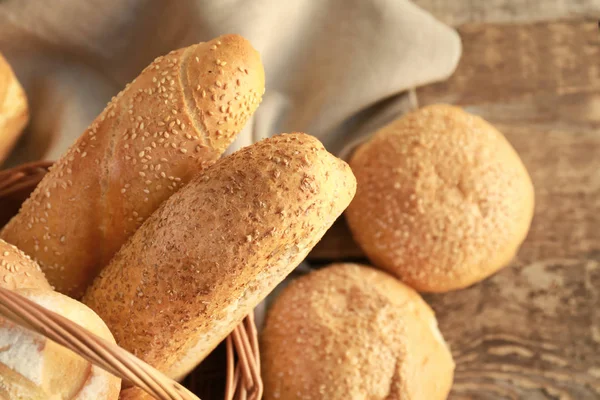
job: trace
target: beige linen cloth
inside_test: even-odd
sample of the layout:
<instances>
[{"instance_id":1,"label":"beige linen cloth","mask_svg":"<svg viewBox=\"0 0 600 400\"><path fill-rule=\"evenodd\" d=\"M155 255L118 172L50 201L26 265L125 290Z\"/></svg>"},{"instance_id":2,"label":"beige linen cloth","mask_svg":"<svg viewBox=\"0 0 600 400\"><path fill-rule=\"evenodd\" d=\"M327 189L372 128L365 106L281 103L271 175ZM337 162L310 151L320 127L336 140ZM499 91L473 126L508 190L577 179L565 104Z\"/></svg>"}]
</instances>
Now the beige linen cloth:
<instances>
[{"instance_id":1,"label":"beige linen cloth","mask_svg":"<svg viewBox=\"0 0 600 400\"><path fill-rule=\"evenodd\" d=\"M261 54L266 72L266 93L258 110L229 151L280 132L302 131L317 136L331 152L344 156L352 146L374 130L416 105L413 88L447 78L456 67L461 51L460 39L456 33L407 0L86 0L5 0L0 3L0 50L10 62L28 94L31 111L31 122L21 141L8 161L9 165L42 158L54 160L79 136L110 99L156 57L176 49L226 33L238 33L248 38Z\"/></svg>"}]
</instances>

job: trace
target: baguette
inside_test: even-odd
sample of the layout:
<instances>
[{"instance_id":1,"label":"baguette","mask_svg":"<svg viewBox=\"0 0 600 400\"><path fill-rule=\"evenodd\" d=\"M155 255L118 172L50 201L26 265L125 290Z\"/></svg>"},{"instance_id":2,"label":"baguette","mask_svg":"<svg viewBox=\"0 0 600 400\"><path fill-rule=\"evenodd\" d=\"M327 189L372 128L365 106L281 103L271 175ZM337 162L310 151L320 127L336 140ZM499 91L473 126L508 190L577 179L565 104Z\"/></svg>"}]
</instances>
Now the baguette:
<instances>
[{"instance_id":1,"label":"baguette","mask_svg":"<svg viewBox=\"0 0 600 400\"><path fill-rule=\"evenodd\" d=\"M60 292L78 299L100 270L149 215L167 198L208 165L214 162L224 151L257 107L264 90L264 71L258 54L245 39L237 35L226 35L207 42L174 51L163 57L159 57L109 103L106 108L68 151L54 166L23 205L19 213L5 226L0 236L34 258L45 272L50 283Z\"/></svg>"},{"instance_id":2,"label":"baguette","mask_svg":"<svg viewBox=\"0 0 600 400\"><path fill-rule=\"evenodd\" d=\"M23 89L17 79L12 69L4 57L0 53L0 164L4 161L12 149L29 119L29 113L26 95Z\"/></svg>"},{"instance_id":3,"label":"baguette","mask_svg":"<svg viewBox=\"0 0 600 400\"><path fill-rule=\"evenodd\" d=\"M222 159L196 178L162 205L142 226L102 272L84 297L84 302L99 314L111 329L119 345L175 379L181 378L197 365L301 261L348 205L355 192L356 182L347 164L328 153L316 138L303 134L287 134L264 140Z\"/></svg>"},{"instance_id":4,"label":"baguette","mask_svg":"<svg viewBox=\"0 0 600 400\"><path fill-rule=\"evenodd\" d=\"M22 288L34 288L46 290L52 290L52 288L46 279L38 264L21 251L14 246L0 239L0 287L12 290Z\"/></svg>"},{"instance_id":5,"label":"baguette","mask_svg":"<svg viewBox=\"0 0 600 400\"><path fill-rule=\"evenodd\" d=\"M94 366L71 351L40 335L15 324L0 317L0 398L5 399L41 400L56 399L85 400L114 400L118 398L121 380L102 369ZM101 337L114 343L114 339L103 321L90 309L77 301L56 292L42 289L17 289L16 292L51 311L58 313Z\"/></svg>"}]
</instances>

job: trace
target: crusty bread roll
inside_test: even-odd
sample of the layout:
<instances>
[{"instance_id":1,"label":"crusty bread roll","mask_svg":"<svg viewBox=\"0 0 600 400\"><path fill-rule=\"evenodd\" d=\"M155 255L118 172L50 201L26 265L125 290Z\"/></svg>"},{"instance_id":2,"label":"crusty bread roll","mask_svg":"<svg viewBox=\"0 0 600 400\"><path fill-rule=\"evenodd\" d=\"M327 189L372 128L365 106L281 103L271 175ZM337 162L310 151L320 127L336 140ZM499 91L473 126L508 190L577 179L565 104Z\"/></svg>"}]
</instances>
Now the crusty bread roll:
<instances>
[{"instance_id":1,"label":"crusty bread roll","mask_svg":"<svg viewBox=\"0 0 600 400\"><path fill-rule=\"evenodd\" d=\"M347 164L328 153L316 138L303 134L284 134L261 141L220 160L166 201L141 227L101 273L85 296L84 301L102 317L114 334L118 344L175 379L182 377L201 361L306 255L348 205L355 192L355 180Z\"/></svg>"},{"instance_id":2,"label":"crusty bread roll","mask_svg":"<svg viewBox=\"0 0 600 400\"><path fill-rule=\"evenodd\" d=\"M25 254L14 246L0 239L0 287L8 289L29 288L35 288L39 289L52 290L52 289L45 277L38 264Z\"/></svg>"},{"instance_id":3,"label":"crusty bread roll","mask_svg":"<svg viewBox=\"0 0 600 400\"><path fill-rule=\"evenodd\" d=\"M261 335L261 347L265 400L313 399L334 400L359 399L382 400L396 399L409 400L441 400L447 398L453 379L454 364L451 354L438 329L434 313L415 291L384 272L356 264L335 264L294 280L279 295L268 312L265 327Z\"/></svg>"},{"instance_id":4,"label":"crusty bread roll","mask_svg":"<svg viewBox=\"0 0 600 400\"><path fill-rule=\"evenodd\" d=\"M87 130L57 163L24 204L19 213L3 229L0 236L37 260L49 281L59 291L76 298L80 297L96 275L127 239L160 204L199 171L219 157L258 105L264 90L264 71L258 54L245 39L236 35L226 35L210 41L175 51L154 61L129 85L113 99Z\"/></svg>"},{"instance_id":5,"label":"crusty bread roll","mask_svg":"<svg viewBox=\"0 0 600 400\"><path fill-rule=\"evenodd\" d=\"M55 399L74 400L117 400L120 387L120 379L93 365L71 351L40 335L19 326L5 319L0 319L0 383L0 398L6 399L41 400ZM16 292L42 306L67 318L106 340L114 342L112 335L101 319L86 306L57 292L40 289L17 289Z\"/></svg>"},{"instance_id":6,"label":"crusty bread roll","mask_svg":"<svg viewBox=\"0 0 600 400\"><path fill-rule=\"evenodd\" d=\"M29 113L26 95L9 64L0 52L0 165L9 154L29 119Z\"/></svg>"},{"instance_id":7,"label":"crusty bread roll","mask_svg":"<svg viewBox=\"0 0 600 400\"><path fill-rule=\"evenodd\" d=\"M353 236L374 264L394 274L406 283L419 291L442 292L466 287L487 277L509 263L526 236L532 219L534 204L534 193L531 180L520 158L501 133L481 118L469 114L456 107L436 104L408 114L378 131L371 139L357 149L349 161L358 182L357 194L346 214Z\"/></svg>"}]
</instances>

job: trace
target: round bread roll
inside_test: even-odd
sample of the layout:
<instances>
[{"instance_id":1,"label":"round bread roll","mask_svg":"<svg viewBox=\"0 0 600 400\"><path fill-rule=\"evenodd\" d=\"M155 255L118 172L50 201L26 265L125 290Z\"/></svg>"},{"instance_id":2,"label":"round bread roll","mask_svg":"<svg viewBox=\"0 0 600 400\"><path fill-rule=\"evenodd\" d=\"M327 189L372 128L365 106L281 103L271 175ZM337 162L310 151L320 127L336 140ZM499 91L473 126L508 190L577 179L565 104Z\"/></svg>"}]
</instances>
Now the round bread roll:
<instances>
[{"instance_id":1,"label":"round bread roll","mask_svg":"<svg viewBox=\"0 0 600 400\"><path fill-rule=\"evenodd\" d=\"M25 254L14 246L0 239L0 287L12 290L19 288L35 288L48 290L52 290L52 288L46 279L38 264Z\"/></svg>"},{"instance_id":2,"label":"round bread roll","mask_svg":"<svg viewBox=\"0 0 600 400\"><path fill-rule=\"evenodd\" d=\"M67 400L117 400L121 383L120 379L93 365L71 351L40 335L4 319L0 319L0 383L0 398L36 400L61 399ZM101 337L114 343L114 339L104 322L91 310L81 303L57 292L39 289L17 289L16 292L42 306L67 318Z\"/></svg>"},{"instance_id":3,"label":"round bread roll","mask_svg":"<svg viewBox=\"0 0 600 400\"><path fill-rule=\"evenodd\" d=\"M442 292L466 287L489 276L510 262L526 236L532 219L534 206L534 192L531 180L520 158L501 133L481 118L471 115L456 107L445 105L434 105L412 112L381 129L367 142L358 148L349 161L358 181L357 194L345 214L355 239L375 265L390 272L415 289L426 292Z\"/></svg>"},{"instance_id":4,"label":"round bread roll","mask_svg":"<svg viewBox=\"0 0 600 400\"><path fill-rule=\"evenodd\" d=\"M261 339L265 399L325 399L329 400L368 399L438 400L446 398L452 384L454 364L451 354L438 329L434 313L415 291L383 272L358 264L335 264L294 280L276 299L268 313L265 327Z\"/></svg>"}]
</instances>

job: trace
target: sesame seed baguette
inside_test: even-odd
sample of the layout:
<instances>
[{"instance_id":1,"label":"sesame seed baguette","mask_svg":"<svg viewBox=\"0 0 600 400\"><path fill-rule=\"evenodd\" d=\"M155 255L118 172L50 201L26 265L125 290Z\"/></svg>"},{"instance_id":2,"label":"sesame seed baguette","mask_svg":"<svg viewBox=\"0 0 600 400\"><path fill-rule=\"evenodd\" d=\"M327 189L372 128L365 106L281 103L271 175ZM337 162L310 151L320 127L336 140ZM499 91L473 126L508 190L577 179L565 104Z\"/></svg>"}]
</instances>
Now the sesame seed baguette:
<instances>
[{"instance_id":1,"label":"sesame seed baguette","mask_svg":"<svg viewBox=\"0 0 600 400\"><path fill-rule=\"evenodd\" d=\"M51 170L12 220L6 225L0 236L37 260L52 285L59 291L79 299L97 274L104 267L120 247L159 205L200 171L221 155L257 107L264 91L264 72L259 55L245 39L237 35L226 35L207 42L174 51L163 57L159 57L109 103L106 108Z\"/></svg>"},{"instance_id":2,"label":"sesame seed baguette","mask_svg":"<svg viewBox=\"0 0 600 400\"><path fill-rule=\"evenodd\" d=\"M52 399L87 400L117 400L122 380L95 366L70 350L42 336L0 317L0 398L5 399L45 400ZM104 322L91 310L80 302L54 291L42 289L16 289L17 293L42 306L67 318L106 340L114 343L114 339Z\"/></svg>"},{"instance_id":3,"label":"sesame seed baguette","mask_svg":"<svg viewBox=\"0 0 600 400\"><path fill-rule=\"evenodd\" d=\"M317 139L309 135L296 133L276 136L257 143L220 160L170 198L147 220L96 279L84 298L84 302L97 312L112 330L118 344L175 379L181 378L192 369L281 281L297 266L351 201L356 189L355 177L346 163L327 152Z\"/></svg>"},{"instance_id":4,"label":"sesame seed baguette","mask_svg":"<svg viewBox=\"0 0 600 400\"><path fill-rule=\"evenodd\" d=\"M48 290L52 290L52 288L46 279L38 264L25 254L14 246L0 239L0 287L12 290L20 288L35 288Z\"/></svg>"},{"instance_id":5,"label":"sesame seed baguette","mask_svg":"<svg viewBox=\"0 0 600 400\"><path fill-rule=\"evenodd\" d=\"M29 119L29 113L26 95L15 75L12 69L4 57L0 53L0 163L7 157L17 140Z\"/></svg>"}]
</instances>

